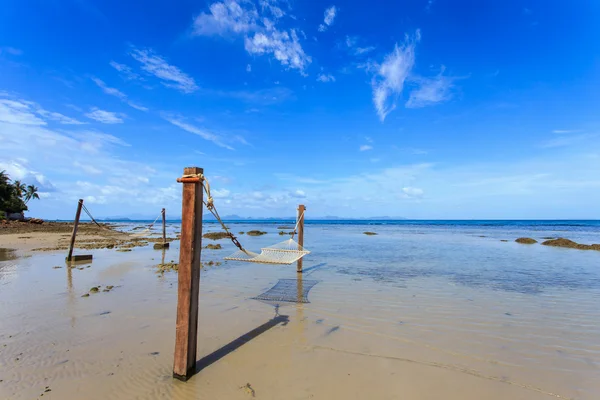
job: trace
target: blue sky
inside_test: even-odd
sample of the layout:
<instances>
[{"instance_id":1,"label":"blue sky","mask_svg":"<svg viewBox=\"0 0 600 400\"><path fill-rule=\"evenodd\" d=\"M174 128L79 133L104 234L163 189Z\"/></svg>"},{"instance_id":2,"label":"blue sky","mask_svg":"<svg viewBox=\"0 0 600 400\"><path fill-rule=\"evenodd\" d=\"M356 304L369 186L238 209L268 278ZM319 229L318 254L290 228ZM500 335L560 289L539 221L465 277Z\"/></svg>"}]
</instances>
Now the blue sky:
<instances>
[{"instance_id":1,"label":"blue sky","mask_svg":"<svg viewBox=\"0 0 600 400\"><path fill-rule=\"evenodd\" d=\"M181 214L180 185L175 182L185 166L201 166L210 180L220 213L254 217L294 215L297 203L307 204L307 216L365 217L386 215L413 218L600 218L600 3L589 1L483 1L415 0L399 2L311 1L181 1L4 0L0 17L0 166L14 178L39 185L43 200L30 203L30 215L47 218L72 218L77 199L82 197L95 216L156 216L164 205L172 218Z\"/></svg>"}]
</instances>

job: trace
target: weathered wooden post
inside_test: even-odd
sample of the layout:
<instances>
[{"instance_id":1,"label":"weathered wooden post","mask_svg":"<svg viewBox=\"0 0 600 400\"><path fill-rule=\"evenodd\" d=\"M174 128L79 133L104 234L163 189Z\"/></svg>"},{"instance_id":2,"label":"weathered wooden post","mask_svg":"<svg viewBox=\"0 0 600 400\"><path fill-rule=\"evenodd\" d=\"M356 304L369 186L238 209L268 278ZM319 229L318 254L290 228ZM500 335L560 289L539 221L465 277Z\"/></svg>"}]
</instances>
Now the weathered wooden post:
<instances>
[{"instance_id":1,"label":"weathered wooden post","mask_svg":"<svg viewBox=\"0 0 600 400\"><path fill-rule=\"evenodd\" d=\"M298 239L298 244L303 247L304 241L303 243L304 237L304 213L306 209L304 205L298 205L297 223L298 229L297 235ZM302 274L303 264L303 260L301 257L297 262L297 272Z\"/></svg>"},{"instance_id":2,"label":"weathered wooden post","mask_svg":"<svg viewBox=\"0 0 600 400\"><path fill-rule=\"evenodd\" d=\"M202 243L203 179L202 174L204 169L195 167L184 168L183 177L176 180L183 184L182 214L178 279L178 294L173 377L186 382L195 372L197 341L198 317L198 308L200 277L200 263Z\"/></svg>"},{"instance_id":3,"label":"weathered wooden post","mask_svg":"<svg viewBox=\"0 0 600 400\"><path fill-rule=\"evenodd\" d=\"M162 231L163 239L162 243L155 243L153 246L154 249L162 249L169 248L170 246L168 242L166 240L166 212L165 208L162 208L161 212L162 218Z\"/></svg>"},{"instance_id":4,"label":"weathered wooden post","mask_svg":"<svg viewBox=\"0 0 600 400\"><path fill-rule=\"evenodd\" d=\"M162 226L163 242L164 244L168 243L166 241L166 212L165 208L162 208L161 215L162 213Z\"/></svg>"},{"instance_id":5,"label":"weathered wooden post","mask_svg":"<svg viewBox=\"0 0 600 400\"><path fill-rule=\"evenodd\" d=\"M74 247L76 239L77 230L83 205L83 199L79 199L75 219L71 239L68 254L66 258L67 262L74 261L91 260L93 255L87 255L73 256Z\"/></svg>"}]
</instances>

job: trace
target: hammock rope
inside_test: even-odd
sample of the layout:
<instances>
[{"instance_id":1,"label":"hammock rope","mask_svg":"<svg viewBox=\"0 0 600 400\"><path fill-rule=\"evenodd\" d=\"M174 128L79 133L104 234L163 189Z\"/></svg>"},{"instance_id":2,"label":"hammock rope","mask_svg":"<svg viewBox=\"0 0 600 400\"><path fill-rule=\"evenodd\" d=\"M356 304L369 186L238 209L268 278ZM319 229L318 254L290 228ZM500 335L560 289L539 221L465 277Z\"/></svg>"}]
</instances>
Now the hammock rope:
<instances>
[{"instance_id":1,"label":"hammock rope","mask_svg":"<svg viewBox=\"0 0 600 400\"><path fill-rule=\"evenodd\" d=\"M310 253L299 244L293 240L300 222L304 216L304 210L299 217L290 239L265 248L261 248L261 252L257 253L246 250L240 243L236 237L228 228L222 220L214 204L214 200L211 194L210 184L207 178L202 174L195 174L191 175L184 175L181 180L188 178L199 178L207 199L202 201L206 207L217 220L232 242L239 250L223 259L228 260L250 262L269 264L291 264Z\"/></svg>"}]
</instances>

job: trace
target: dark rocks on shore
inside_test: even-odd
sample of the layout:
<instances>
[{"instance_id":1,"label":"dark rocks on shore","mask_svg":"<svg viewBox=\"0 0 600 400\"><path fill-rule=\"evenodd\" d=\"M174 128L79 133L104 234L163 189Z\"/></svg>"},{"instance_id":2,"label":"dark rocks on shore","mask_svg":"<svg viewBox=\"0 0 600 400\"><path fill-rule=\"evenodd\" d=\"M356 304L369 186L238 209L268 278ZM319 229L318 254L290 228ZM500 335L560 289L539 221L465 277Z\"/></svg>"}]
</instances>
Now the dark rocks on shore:
<instances>
[{"instance_id":1,"label":"dark rocks on shore","mask_svg":"<svg viewBox=\"0 0 600 400\"><path fill-rule=\"evenodd\" d=\"M377 235L377 233L368 231L364 232L363 233L363 234L371 236L372 235Z\"/></svg>"},{"instance_id":2,"label":"dark rocks on shore","mask_svg":"<svg viewBox=\"0 0 600 400\"><path fill-rule=\"evenodd\" d=\"M229 234L225 232L209 232L205 234L204 233L203 238L214 240L218 240L226 238L230 237L229 236Z\"/></svg>"},{"instance_id":3,"label":"dark rocks on shore","mask_svg":"<svg viewBox=\"0 0 600 400\"><path fill-rule=\"evenodd\" d=\"M252 231L248 231L246 234L250 236L260 236L266 234L267 234L267 232L256 230L250 230Z\"/></svg>"},{"instance_id":4,"label":"dark rocks on shore","mask_svg":"<svg viewBox=\"0 0 600 400\"><path fill-rule=\"evenodd\" d=\"M570 248L584 250L595 250L600 251L600 244L593 244L589 245L585 244L580 244L568 239L562 238L553 239L549 240L543 242L542 245L549 246L557 247Z\"/></svg>"},{"instance_id":5,"label":"dark rocks on shore","mask_svg":"<svg viewBox=\"0 0 600 400\"><path fill-rule=\"evenodd\" d=\"M515 242L522 244L532 244L539 243L534 239L532 238L522 237L515 240Z\"/></svg>"},{"instance_id":6,"label":"dark rocks on shore","mask_svg":"<svg viewBox=\"0 0 600 400\"><path fill-rule=\"evenodd\" d=\"M207 249L212 249L216 250L218 249L222 249L222 246L219 244L208 244L208 245L204 247Z\"/></svg>"}]
</instances>

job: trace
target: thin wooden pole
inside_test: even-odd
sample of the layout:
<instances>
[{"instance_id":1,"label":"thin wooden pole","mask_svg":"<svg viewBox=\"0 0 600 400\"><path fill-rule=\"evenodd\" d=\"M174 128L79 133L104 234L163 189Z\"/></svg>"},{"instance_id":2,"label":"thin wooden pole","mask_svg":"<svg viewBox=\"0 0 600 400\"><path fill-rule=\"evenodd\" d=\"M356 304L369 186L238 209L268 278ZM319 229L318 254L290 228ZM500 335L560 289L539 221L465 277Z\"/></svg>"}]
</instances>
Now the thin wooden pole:
<instances>
[{"instance_id":1,"label":"thin wooden pole","mask_svg":"<svg viewBox=\"0 0 600 400\"><path fill-rule=\"evenodd\" d=\"M163 244L167 243L166 242L166 212L165 208L162 208L162 222Z\"/></svg>"},{"instance_id":2,"label":"thin wooden pole","mask_svg":"<svg viewBox=\"0 0 600 400\"><path fill-rule=\"evenodd\" d=\"M188 177L177 180L183 183L182 216L180 246L180 251L178 275L178 295L173 377L186 382L195 372L197 342L199 290L200 282L200 263L202 243L202 221L203 193L202 180L189 178L190 175L203 174L203 169L195 167L184 168L183 174Z\"/></svg>"},{"instance_id":3,"label":"thin wooden pole","mask_svg":"<svg viewBox=\"0 0 600 400\"><path fill-rule=\"evenodd\" d=\"M304 213L307 208L303 205L299 205L298 208L297 220L298 228L297 236L298 238L298 244L303 247L304 243ZM303 270L303 260L301 257L297 262L297 272L302 274Z\"/></svg>"},{"instance_id":4,"label":"thin wooden pole","mask_svg":"<svg viewBox=\"0 0 600 400\"><path fill-rule=\"evenodd\" d=\"M75 241L80 217L83 205L83 199L79 199L75 218L72 234L69 249L68 255L66 260L70 261L72 260Z\"/></svg>"}]
</instances>

